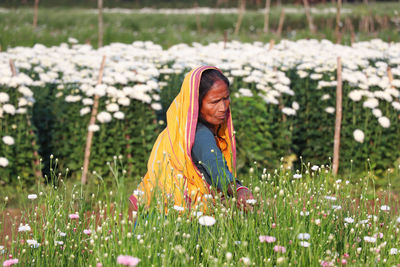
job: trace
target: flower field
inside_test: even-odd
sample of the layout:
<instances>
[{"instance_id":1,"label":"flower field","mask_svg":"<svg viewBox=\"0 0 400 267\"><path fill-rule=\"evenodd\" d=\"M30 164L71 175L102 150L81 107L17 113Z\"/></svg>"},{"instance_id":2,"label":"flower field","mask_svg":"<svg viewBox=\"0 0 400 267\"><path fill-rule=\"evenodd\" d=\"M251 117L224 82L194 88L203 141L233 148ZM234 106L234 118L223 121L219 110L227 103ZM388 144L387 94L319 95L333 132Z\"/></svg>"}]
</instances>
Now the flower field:
<instances>
[{"instance_id":1,"label":"flower field","mask_svg":"<svg viewBox=\"0 0 400 267\"><path fill-rule=\"evenodd\" d=\"M238 147L238 174L246 174L255 160L268 169L279 168L281 156L286 166L300 167L299 156L318 165L329 164L332 156L335 115L336 61L341 56L344 94L340 160L340 172L364 172L369 158L372 169L381 177L398 165L400 156L399 122L400 110L399 92L400 84L400 44L386 43L377 39L348 46L336 45L327 40L319 41L315 40L283 41L276 45L260 43L221 42L202 45L197 43L176 45L166 50L149 41L130 44L115 43L97 50L88 45L77 44L72 37L68 43L50 47L37 44L33 48L17 47L0 53L0 175L2 184L16 184L19 178L32 186L42 170L49 178L51 169L49 158L52 153L58 160L56 164L74 178L79 177L83 161L84 147L88 130L95 132L90 164L94 176L111 177L107 163L116 155L122 155L128 176L138 180L144 173L147 158L153 143L164 124L165 111L179 90L184 76L191 68L204 64L216 65L231 79L232 109ZM100 104L96 124L88 126L94 95L99 96ZM100 63L104 55L106 60L102 84L97 84ZM10 59L17 70L14 75L10 67Z\"/></svg>"},{"instance_id":2,"label":"flower field","mask_svg":"<svg viewBox=\"0 0 400 267\"><path fill-rule=\"evenodd\" d=\"M0 211L1 217L0 256L5 267L14 264L37 266L167 266L345 266L391 266L399 264L400 256L398 204L391 194L378 194L372 189L374 180L371 175L350 181L333 178L329 165L302 164L301 170L293 171L282 168L270 172L255 163L251 172L244 177L256 198L253 211L244 214L236 207L235 198L223 204L215 197L207 214L171 205L168 214L160 213L154 205L145 211L139 204L139 212L129 211L127 197L132 191L125 184L129 178L120 166L123 161L122 157L117 157L108 165L113 174L113 184L101 183L97 187L77 186L69 188L65 181L65 172L58 174L58 170L53 171L55 184L46 186L39 184L33 192L22 189L20 202L25 203L20 215L10 214L7 199L2 200ZM400 175L397 167L396 176Z\"/></svg>"}]
</instances>

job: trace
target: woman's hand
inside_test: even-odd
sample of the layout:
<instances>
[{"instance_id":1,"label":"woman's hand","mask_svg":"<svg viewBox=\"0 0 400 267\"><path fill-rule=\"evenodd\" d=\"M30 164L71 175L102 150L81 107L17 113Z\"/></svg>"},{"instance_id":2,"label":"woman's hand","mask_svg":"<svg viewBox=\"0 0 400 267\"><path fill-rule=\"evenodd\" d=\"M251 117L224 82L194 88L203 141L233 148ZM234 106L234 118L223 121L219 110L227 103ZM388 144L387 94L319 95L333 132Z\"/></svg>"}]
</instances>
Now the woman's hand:
<instances>
[{"instance_id":1,"label":"woman's hand","mask_svg":"<svg viewBox=\"0 0 400 267\"><path fill-rule=\"evenodd\" d=\"M254 206L256 199L255 201L254 197L249 189L245 187L239 187L237 191L237 205L239 209L244 209L242 210L246 212L249 211L253 211L253 204Z\"/></svg>"}]
</instances>

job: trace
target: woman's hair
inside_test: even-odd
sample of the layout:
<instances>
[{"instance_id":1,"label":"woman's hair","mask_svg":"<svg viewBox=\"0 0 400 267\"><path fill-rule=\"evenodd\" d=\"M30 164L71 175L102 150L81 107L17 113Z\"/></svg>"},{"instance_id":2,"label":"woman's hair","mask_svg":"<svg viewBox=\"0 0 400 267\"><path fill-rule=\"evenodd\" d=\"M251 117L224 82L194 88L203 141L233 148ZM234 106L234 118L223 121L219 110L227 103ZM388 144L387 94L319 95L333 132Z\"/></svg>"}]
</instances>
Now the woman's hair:
<instances>
[{"instance_id":1,"label":"woman's hair","mask_svg":"<svg viewBox=\"0 0 400 267\"><path fill-rule=\"evenodd\" d=\"M225 76L219 71L215 69L208 69L203 72L200 80L199 91L199 109L198 122L200 122L206 126L210 129L212 129L212 127L206 120L202 118L200 111L202 106L202 102L205 96L210 89L217 80L221 80L226 83L226 84L229 89L229 81L226 76Z\"/></svg>"},{"instance_id":2,"label":"woman's hair","mask_svg":"<svg viewBox=\"0 0 400 267\"><path fill-rule=\"evenodd\" d=\"M201 78L199 88L199 111L201 110L202 102L205 96L210 89L217 80L221 80L226 83L226 84L229 89L229 81L226 76L225 76L219 71L215 69L208 69L203 72Z\"/></svg>"}]
</instances>

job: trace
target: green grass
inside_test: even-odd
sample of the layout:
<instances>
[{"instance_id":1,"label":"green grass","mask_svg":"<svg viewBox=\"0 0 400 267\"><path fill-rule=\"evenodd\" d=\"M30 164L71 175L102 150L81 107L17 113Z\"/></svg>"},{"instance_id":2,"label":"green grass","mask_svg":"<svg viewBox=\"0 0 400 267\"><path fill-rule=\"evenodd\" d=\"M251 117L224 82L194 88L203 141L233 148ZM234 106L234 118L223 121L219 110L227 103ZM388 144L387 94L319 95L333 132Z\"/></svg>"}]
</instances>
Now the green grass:
<instances>
[{"instance_id":1,"label":"green grass","mask_svg":"<svg viewBox=\"0 0 400 267\"><path fill-rule=\"evenodd\" d=\"M332 176L329 165L312 172L310 165L302 165L302 178L294 179L294 172L282 169L261 171L258 167L245 178L245 182L252 190L258 202L253 212L242 213L232 200L224 206L217 199L215 206L210 207L208 215L216 218L216 223L209 227L200 225L198 219L193 213L186 212L180 215L173 209L166 215L159 213L154 206L145 211L141 206L134 222L128 211L127 197L135 187L126 185L127 178L116 160L110 167L114 170L113 184L94 183L93 178L89 187L65 184L64 175L58 176L56 186L37 185L35 192L39 198L27 201L28 192L23 189L19 196L22 216L11 216L7 201L2 202L0 210L2 217L0 245L4 245L3 261L8 254L18 259L21 265L42 266L95 266L98 262L106 266L115 266L118 255L130 255L140 258L140 266L243 266L249 260L252 266L271 266L277 264L288 266L320 266L321 260L335 264L344 260L351 266L392 265L399 261L400 255L390 255L391 248L398 248L397 204L390 193L390 187L382 194L375 193L372 175L350 180L338 180ZM302 247L299 233L308 233L310 246ZM274 236L277 240L272 243L261 243L259 236ZM25 232L16 232L20 222L29 225L32 230ZM41 245L34 249L27 244L28 239L35 240ZM275 245L285 246L286 253L274 252ZM369 243L363 238L377 236L375 243ZM78 220L69 219L69 214L79 214ZM383 205L391 206L389 211L382 210ZM83 234L84 229L92 230L90 235ZM325 196L336 197L329 201ZM345 218L355 221L345 223Z\"/></svg>"},{"instance_id":2,"label":"green grass","mask_svg":"<svg viewBox=\"0 0 400 267\"><path fill-rule=\"evenodd\" d=\"M248 11L244 17L240 33L236 36L233 35L235 24L237 20L237 15L228 14L206 15L200 15L199 18L202 30L198 31L195 15L130 14L104 14L104 44L115 42L129 43L138 40L150 40L161 45L166 48L179 43L190 43L195 42L206 43L224 40L224 32L228 31L228 38L246 42L258 41L267 42L271 39L280 40L281 38L292 39L314 38L335 40L334 32L335 14L323 15L314 15L314 22L318 29L317 34L309 33L307 22L304 14L286 14L282 36L277 36L275 32L278 26L280 8L274 7L271 12L270 21L271 32L267 34L263 33L264 14L253 11ZM87 9L75 8L62 8L39 8L38 28L32 29L33 10L25 8L13 9L8 13L1 13L0 20L0 44L3 50L8 47L23 46L32 46L37 43L52 46L67 41L68 37L76 37L81 43L90 42L93 46L97 46L97 13L90 13ZM367 6L361 5L344 6L353 10L352 14L343 14L342 18L348 17L352 20L356 33L356 41L378 38L385 40L399 41L399 26L389 19L399 17L394 12L400 9L399 3L385 3ZM374 19L374 32L368 33L359 31L360 20L365 16L371 14ZM349 44L351 34L345 25L343 31L343 43ZM382 18L386 15L389 20L388 27L381 26L378 22L377 17ZM319 6L322 8L330 6ZM288 8L294 6L284 6Z\"/></svg>"}]
</instances>

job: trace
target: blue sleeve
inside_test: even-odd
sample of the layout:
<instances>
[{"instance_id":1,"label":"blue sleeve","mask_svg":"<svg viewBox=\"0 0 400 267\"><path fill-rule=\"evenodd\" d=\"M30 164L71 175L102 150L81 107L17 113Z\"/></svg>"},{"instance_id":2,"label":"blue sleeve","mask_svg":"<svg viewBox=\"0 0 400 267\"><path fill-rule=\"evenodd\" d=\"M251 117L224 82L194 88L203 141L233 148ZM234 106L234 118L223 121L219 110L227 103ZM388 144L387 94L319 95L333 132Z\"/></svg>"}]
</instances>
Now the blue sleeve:
<instances>
[{"instance_id":1,"label":"blue sleeve","mask_svg":"<svg viewBox=\"0 0 400 267\"><path fill-rule=\"evenodd\" d=\"M202 173L203 173L206 180L209 184L215 186L220 190L226 189L229 183L233 182L235 180L232 174L229 170L227 166L226 161L221 151L217 145L214 137L212 133L206 126L199 124L196 133L195 140L194 144L192 148L192 157L195 164Z\"/></svg>"}]
</instances>

